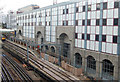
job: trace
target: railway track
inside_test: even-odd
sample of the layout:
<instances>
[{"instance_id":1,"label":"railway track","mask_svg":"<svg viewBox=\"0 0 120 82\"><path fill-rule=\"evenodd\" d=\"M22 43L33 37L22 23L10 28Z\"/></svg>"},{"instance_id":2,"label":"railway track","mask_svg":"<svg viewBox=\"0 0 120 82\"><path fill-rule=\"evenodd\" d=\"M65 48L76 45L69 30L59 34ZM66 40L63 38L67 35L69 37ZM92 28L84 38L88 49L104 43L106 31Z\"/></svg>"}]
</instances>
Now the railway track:
<instances>
[{"instance_id":1,"label":"railway track","mask_svg":"<svg viewBox=\"0 0 120 82\"><path fill-rule=\"evenodd\" d=\"M12 77L12 76L7 69L3 63L2 64L2 81L9 81L14 80Z\"/></svg>"},{"instance_id":2,"label":"railway track","mask_svg":"<svg viewBox=\"0 0 120 82\"><path fill-rule=\"evenodd\" d=\"M61 70L49 63L44 60L42 60L36 57L35 56L32 52L29 51L29 62L33 63L35 65L41 70L50 76L55 80L60 81L60 80L64 81L68 81L73 82L77 80L80 80L75 77L71 75L69 75L65 72ZM18 45L13 43L9 41L6 41L6 45L7 44L11 46L12 49L13 47L13 51L14 50L26 58L27 54L25 53L27 52L25 48L24 49L19 46Z\"/></svg>"},{"instance_id":3,"label":"railway track","mask_svg":"<svg viewBox=\"0 0 120 82\"><path fill-rule=\"evenodd\" d=\"M2 58L2 70L3 74L2 72L3 76L2 74L3 78L1 79L8 81L17 81L15 80L20 81L27 81L32 82L32 80L26 72L14 61L8 56L4 54ZM6 68L7 67L9 68ZM8 69L9 69L9 70L8 71ZM5 79L6 78L8 79Z\"/></svg>"}]
</instances>

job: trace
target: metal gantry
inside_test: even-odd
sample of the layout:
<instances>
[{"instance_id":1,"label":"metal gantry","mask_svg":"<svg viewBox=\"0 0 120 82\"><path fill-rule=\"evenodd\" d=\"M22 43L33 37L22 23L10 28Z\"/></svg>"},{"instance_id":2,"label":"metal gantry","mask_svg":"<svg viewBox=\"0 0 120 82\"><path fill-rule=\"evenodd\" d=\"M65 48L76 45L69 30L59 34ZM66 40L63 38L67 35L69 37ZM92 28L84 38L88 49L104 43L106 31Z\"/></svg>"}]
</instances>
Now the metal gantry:
<instances>
[{"instance_id":1,"label":"metal gantry","mask_svg":"<svg viewBox=\"0 0 120 82\"><path fill-rule=\"evenodd\" d=\"M32 43L34 44L29 44L29 42L25 42L27 43L27 60L29 60L29 51L28 53L29 49L29 46L35 46L33 47L41 46L39 47L40 51L40 57L41 59L42 46L52 46L50 45L55 46L59 47L59 57L58 58L59 62L58 63L60 67L61 63L61 45L59 44L38 44Z\"/></svg>"},{"instance_id":2,"label":"metal gantry","mask_svg":"<svg viewBox=\"0 0 120 82\"><path fill-rule=\"evenodd\" d=\"M41 59L42 46L57 46L59 49L59 55L58 59L59 63L58 61L59 66L61 66L61 45L59 44L37 44L33 42L28 42L27 40L23 40L16 38L14 38L14 40L20 41L25 43L27 47L27 60L29 63L29 46L34 46L35 47L39 46L40 52L40 57ZM12 40L12 38L8 38L11 40Z\"/></svg>"}]
</instances>

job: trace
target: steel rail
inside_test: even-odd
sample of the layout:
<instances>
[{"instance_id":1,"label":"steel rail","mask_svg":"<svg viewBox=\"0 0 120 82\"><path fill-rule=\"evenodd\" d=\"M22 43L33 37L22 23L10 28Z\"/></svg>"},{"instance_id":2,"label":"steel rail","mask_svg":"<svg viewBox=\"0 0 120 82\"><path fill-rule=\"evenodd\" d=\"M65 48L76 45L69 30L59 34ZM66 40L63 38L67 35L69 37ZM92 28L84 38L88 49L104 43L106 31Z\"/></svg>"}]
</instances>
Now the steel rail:
<instances>
[{"instance_id":1,"label":"steel rail","mask_svg":"<svg viewBox=\"0 0 120 82\"><path fill-rule=\"evenodd\" d=\"M2 64L2 70L5 74L8 81L14 80L9 72L3 63Z\"/></svg>"},{"instance_id":2,"label":"steel rail","mask_svg":"<svg viewBox=\"0 0 120 82\"><path fill-rule=\"evenodd\" d=\"M15 68L16 71L20 74L23 79L21 80L26 80L32 82L32 79L25 73L26 72L22 70L20 66L18 66L18 64L6 55L5 58L8 62L9 60L9 63L13 66L11 67Z\"/></svg>"},{"instance_id":3,"label":"steel rail","mask_svg":"<svg viewBox=\"0 0 120 82\"><path fill-rule=\"evenodd\" d=\"M41 64L45 66L43 67L49 68L49 70L53 72L57 75L59 76L65 80L73 81L77 80L73 77L72 77L64 72L57 69L56 69L50 65L48 63L47 65L45 61L44 63L43 61L37 58L37 60L39 60L39 62L34 59L32 58L34 57L31 58L30 56L31 60L34 60L36 62L41 65ZM15 45L13 46L17 48L19 47L20 52L21 51L26 51L27 50L22 48L16 44L12 43L8 41L6 41L10 44L14 44L11 46ZM31 55L32 53L29 54L32 56L34 55ZM25 52L24 53L22 52L24 55L25 56L25 54L24 54Z\"/></svg>"}]
</instances>

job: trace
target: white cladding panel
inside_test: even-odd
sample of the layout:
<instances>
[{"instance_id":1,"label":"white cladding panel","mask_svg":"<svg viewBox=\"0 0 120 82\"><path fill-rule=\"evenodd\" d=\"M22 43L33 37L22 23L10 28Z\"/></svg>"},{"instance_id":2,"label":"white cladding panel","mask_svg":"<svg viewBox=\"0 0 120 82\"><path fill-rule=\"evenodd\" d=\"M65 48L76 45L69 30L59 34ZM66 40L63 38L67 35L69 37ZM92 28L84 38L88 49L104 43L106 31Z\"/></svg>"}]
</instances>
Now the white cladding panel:
<instances>
[{"instance_id":1,"label":"white cladding panel","mask_svg":"<svg viewBox=\"0 0 120 82\"><path fill-rule=\"evenodd\" d=\"M111 43L107 43L106 50L107 53L112 53L112 48L113 48Z\"/></svg>"},{"instance_id":2,"label":"white cladding panel","mask_svg":"<svg viewBox=\"0 0 120 82\"><path fill-rule=\"evenodd\" d=\"M78 40L78 47L81 47L81 40Z\"/></svg>"},{"instance_id":3,"label":"white cladding panel","mask_svg":"<svg viewBox=\"0 0 120 82\"><path fill-rule=\"evenodd\" d=\"M113 44L113 54L117 54L117 44Z\"/></svg>"},{"instance_id":4,"label":"white cladding panel","mask_svg":"<svg viewBox=\"0 0 120 82\"><path fill-rule=\"evenodd\" d=\"M95 50L98 51L99 49L99 42L95 42Z\"/></svg>"},{"instance_id":5,"label":"white cladding panel","mask_svg":"<svg viewBox=\"0 0 120 82\"><path fill-rule=\"evenodd\" d=\"M104 42L102 42L102 52L105 52L106 50L106 43Z\"/></svg>"},{"instance_id":6,"label":"white cladding panel","mask_svg":"<svg viewBox=\"0 0 120 82\"><path fill-rule=\"evenodd\" d=\"M113 29L113 27L111 26L107 26L107 30L105 31L107 31L107 35L112 35Z\"/></svg>"},{"instance_id":7,"label":"white cladding panel","mask_svg":"<svg viewBox=\"0 0 120 82\"><path fill-rule=\"evenodd\" d=\"M90 41L87 41L87 49L90 49Z\"/></svg>"},{"instance_id":8,"label":"white cladding panel","mask_svg":"<svg viewBox=\"0 0 120 82\"><path fill-rule=\"evenodd\" d=\"M112 36L108 36L106 38L107 40L105 41L110 42L112 43Z\"/></svg>"},{"instance_id":9,"label":"white cladding panel","mask_svg":"<svg viewBox=\"0 0 120 82\"><path fill-rule=\"evenodd\" d=\"M75 47L78 47L78 41L79 40L75 39Z\"/></svg>"}]
</instances>

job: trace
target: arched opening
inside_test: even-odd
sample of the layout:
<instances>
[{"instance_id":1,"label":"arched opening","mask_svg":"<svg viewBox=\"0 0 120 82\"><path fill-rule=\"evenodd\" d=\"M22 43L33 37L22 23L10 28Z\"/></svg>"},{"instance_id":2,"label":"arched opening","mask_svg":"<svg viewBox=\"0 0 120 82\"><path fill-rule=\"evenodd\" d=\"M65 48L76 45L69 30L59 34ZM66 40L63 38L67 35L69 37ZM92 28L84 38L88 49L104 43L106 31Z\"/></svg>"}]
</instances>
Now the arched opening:
<instances>
[{"instance_id":1,"label":"arched opening","mask_svg":"<svg viewBox=\"0 0 120 82\"><path fill-rule=\"evenodd\" d=\"M52 45L51 50L52 51L50 52L55 53L55 49Z\"/></svg>"},{"instance_id":2,"label":"arched opening","mask_svg":"<svg viewBox=\"0 0 120 82\"><path fill-rule=\"evenodd\" d=\"M60 40L61 48L62 48L61 53L64 57L68 57L69 59L70 51L70 45L69 38L67 34L64 33L59 36Z\"/></svg>"},{"instance_id":3,"label":"arched opening","mask_svg":"<svg viewBox=\"0 0 120 82\"><path fill-rule=\"evenodd\" d=\"M110 61L106 59L104 61L103 59L102 66L102 76L104 79L108 79L112 80L113 79L114 71L114 66L111 61Z\"/></svg>"},{"instance_id":4,"label":"arched opening","mask_svg":"<svg viewBox=\"0 0 120 82\"><path fill-rule=\"evenodd\" d=\"M76 53L75 56L75 67L80 68L82 65L82 58L80 54L78 53Z\"/></svg>"},{"instance_id":5,"label":"arched opening","mask_svg":"<svg viewBox=\"0 0 120 82\"><path fill-rule=\"evenodd\" d=\"M46 44L45 46L45 49L48 50L49 50L49 48Z\"/></svg>"},{"instance_id":6,"label":"arched opening","mask_svg":"<svg viewBox=\"0 0 120 82\"><path fill-rule=\"evenodd\" d=\"M96 62L94 58L95 57L89 56L87 58L87 72L92 73L96 73Z\"/></svg>"},{"instance_id":7,"label":"arched opening","mask_svg":"<svg viewBox=\"0 0 120 82\"><path fill-rule=\"evenodd\" d=\"M19 33L22 37L22 33L21 30L19 30Z\"/></svg>"},{"instance_id":8,"label":"arched opening","mask_svg":"<svg viewBox=\"0 0 120 82\"><path fill-rule=\"evenodd\" d=\"M39 30L37 33L37 42L38 44L42 44L43 42L43 37L41 32Z\"/></svg>"},{"instance_id":9,"label":"arched opening","mask_svg":"<svg viewBox=\"0 0 120 82\"><path fill-rule=\"evenodd\" d=\"M19 39L22 39L22 31L20 30L19 29L18 34Z\"/></svg>"}]
</instances>

